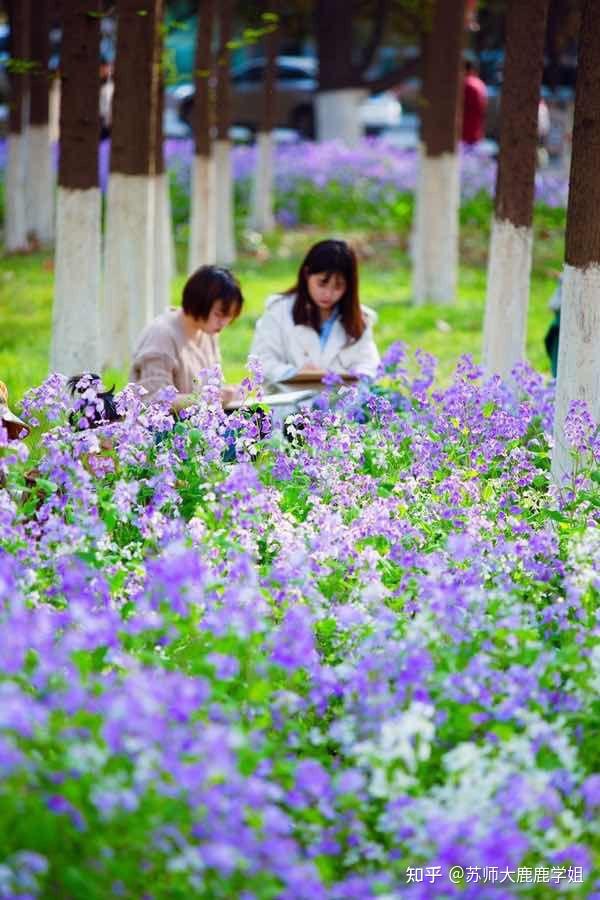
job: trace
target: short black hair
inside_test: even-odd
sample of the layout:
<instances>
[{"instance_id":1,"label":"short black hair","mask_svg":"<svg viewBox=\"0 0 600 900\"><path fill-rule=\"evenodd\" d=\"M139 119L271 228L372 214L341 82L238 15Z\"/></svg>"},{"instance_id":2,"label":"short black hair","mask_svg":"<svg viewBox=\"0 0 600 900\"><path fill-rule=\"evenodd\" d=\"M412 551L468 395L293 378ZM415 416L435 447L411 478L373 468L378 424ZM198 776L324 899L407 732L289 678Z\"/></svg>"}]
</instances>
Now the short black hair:
<instances>
[{"instance_id":1,"label":"short black hair","mask_svg":"<svg viewBox=\"0 0 600 900\"><path fill-rule=\"evenodd\" d=\"M231 310L235 319L240 313L244 302L240 286L237 280L229 270L217 266L207 265L199 268L188 279L183 289L182 300L183 311L192 318L206 320L215 302L221 301L226 316Z\"/></svg>"}]
</instances>

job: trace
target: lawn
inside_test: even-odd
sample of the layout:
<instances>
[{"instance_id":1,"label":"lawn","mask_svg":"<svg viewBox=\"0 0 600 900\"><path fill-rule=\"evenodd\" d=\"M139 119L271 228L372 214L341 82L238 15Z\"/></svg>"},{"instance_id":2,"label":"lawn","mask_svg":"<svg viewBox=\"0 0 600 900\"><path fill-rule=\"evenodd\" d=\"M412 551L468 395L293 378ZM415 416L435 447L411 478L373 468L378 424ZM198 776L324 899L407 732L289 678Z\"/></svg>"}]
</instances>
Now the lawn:
<instances>
[{"instance_id":1,"label":"lawn","mask_svg":"<svg viewBox=\"0 0 600 900\"><path fill-rule=\"evenodd\" d=\"M354 242L360 252L361 300L378 311L376 335L380 350L401 339L412 351L422 347L439 358L439 376L446 384L460 354L469 353L479 360L486 277L487 223L481 219L489 213L488 205L472 214L463 211L459 296L455 305L413 307L410 297L410 272L406 233L381 235L348 231L343 235ZM39 383L47 376L53 284L51 255L38 253L27 256L4 256L0 258L0 379L5 381L16 405L28 388ZM291 285L303 254L313 241L331 235L320 228L306 226L274 233L256 252L247 245L234 268L243 286L246 302L243 316L221 338L226 378L231 381L242 377L254 326L268 295ZM562 217L541 210L538 215L527 346L528 360L541 371L549 372L542 341L550 320L547 306L562 259ZM184 277L181 273L173 284L173 304L178 304ZM109 373L120 388L126 381L126 371ZM183 261L185 245L178 241L178 258Z\"/></svg>"}]
</instances>

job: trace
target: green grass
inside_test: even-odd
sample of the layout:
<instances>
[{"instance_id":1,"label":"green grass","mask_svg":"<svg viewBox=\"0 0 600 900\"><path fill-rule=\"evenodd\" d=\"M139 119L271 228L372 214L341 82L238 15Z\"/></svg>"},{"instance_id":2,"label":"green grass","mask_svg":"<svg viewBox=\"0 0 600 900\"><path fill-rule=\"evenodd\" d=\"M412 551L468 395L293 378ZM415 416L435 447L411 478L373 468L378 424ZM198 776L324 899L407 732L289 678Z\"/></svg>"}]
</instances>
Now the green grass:
<instances>
[{"instance_id":1,"label":"green grass","mask_svg":"<svg viewBox=\"0 0 600 900\"><path fill-rule=\"evenodd\" d=\"M410 298L410 267L406 251L407 235L381 236L347 233L343 236L354 241L360 253L361 300L379 312L375 335L381 351L398 339L406 342L411 351L422 347L439 358L439 378L447 383L460 354L469 353L479 360L485 291L488 220L478 211L476 215L464 214L461 229L461 268L458 301L453 305L412 306ZM6 381L13 406L18 404L26 389L41 382L48 373L53 281L51 256L39 253L26 256L0 256L0 380ZM247 303L242 317L220 336L226 378L236 382L244 375L244 366L255 323L269 294L291 286L301 259L311 243L327 234L312 227L270 236L259 252L243 251L234 269L241 281ZM562 259L564 213L538 212L526 353L531 363L541 371L549 372L542 339L551 319L547 306ZM178 306L184 278L181 274L173 285L173 303ZM120 387L126 382L127 372L107 373ZM178 246L178 258L183 259L185 247Z\"/></svg>"}]
</instances>

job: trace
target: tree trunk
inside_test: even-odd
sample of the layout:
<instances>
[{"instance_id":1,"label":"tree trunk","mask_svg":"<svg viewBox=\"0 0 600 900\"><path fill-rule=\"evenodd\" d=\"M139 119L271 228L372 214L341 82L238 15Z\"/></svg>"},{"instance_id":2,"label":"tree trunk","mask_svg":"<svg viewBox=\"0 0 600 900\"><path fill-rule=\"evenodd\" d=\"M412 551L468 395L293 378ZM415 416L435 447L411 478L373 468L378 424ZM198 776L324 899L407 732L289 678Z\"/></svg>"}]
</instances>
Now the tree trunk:
<instances>
[{"instance_id":1,"label":"tree trunk","mask_svg":"<svg viewBox=\"0 0 600 900\"><path fill-rule=\"evenodd\" d=\"M341 140L349 147L356 147L364 135L364 130L360 116L360 108L367 95L367 91L363 88L344 88L330 91L319 91L315 97L316 113L316 132L319 141Z\"/></svg>"},{"instance_id":2,"label":"tree trunk","mask_svg":"<svg viewBox=\"0 0 600 900\"><path fill-rule=\"evenodd\" d=\"M155 139L156 143L155 208L155 253L154 314L157 315L169 308L171 299L171 283L175 274L175 254L169 176L165 167L163 142L164 80L161 73L158 88L158 108L155 122L156 132ZM161 45L158 52L162 53Z\"/></svg>"},{"instance_id":3,"label":"tree trunk","mask_svg":"<svg viewBox=\"0 0 600 900\"><path fill-rule=\"evenodd\" d=\"M364 131L360 116L360 107L372 85L365 82L365 74L372 62L381 43L392 7L392 0L377 0L372 11L371 20L371 30L362 47L355 45L354 22L355 5L347 0L317 0L315 7L315 31L319 64L319 87L315 100L317 135L319 140L339 139L351 146L357 145ZM387 89L390 85L386 83L371 89L378 91ZM393 86L402 81L402 74L398 72L398 79L389 83Z\"/></svg>"},{"instance_id":4,"label":"tree trunk","mask_svg":"<svg viewBox=\"0 0 600 900\"><path fill-rule=\"evenodd\" d=\"M28 249L26 206L26 194L27 162L26 119L28 84L26 64L30 56L30 19L31 11L30 0L12 0L8 5L10 28L10 44L11 62L9 79L10 85L9 129L7 145L7 163L5 181L5 244L7 252L22 252Z\"/></svg>"},{"instance_id":5,"label":"tree trunk","mask_svg":"<svg viewBox=\"0 0 600 900\"><path fill-rule=\"evenodd\" d=\"M491 235L483 342L483 362L487 375L499 374L507 380L515 365L524 358L526 337L532 250L532 225L538 134L538 112L543 64L544 42L548 0L511 0L507 13L505 62L502 95L500 146L494 214Z\"/></svg>"},{"instance_id":6,"label":"tree trunk","mask_svg":"<svg viewBox=\"0 0 600 900\"><path fill-rule=\"evenodd\" d=\"M353 64L353 19L347 0L317 0L315 11L315 30L319 63L319 87L315 102L317 139L322 141L339 139L354 147L363 135L363 129L360 121L359 108L366 95L366 91L362 84L362 73Z\"/></svg>"},{"instance_id":7,"label":"tree trunk","mask_svg":"<svg viewBox=\"0 0 600 900\"><path fill-rule=\"evenodd\" d=\"M30 124L28 136L27 221L28 231L35 242L42 245L48 245L52 243L54 235L54 198L55 184L49 123L49 95L51 79L48 67L50 46L49 41L50 18L49 0L37 0L35 12L31 24L31 58L34 65L30 81Z\"/></svg>"},{"instance_id":8,"label":"tree trunk","mask_svg":"<svg viewBox=\"0 0 600 900\"><path fill-rule=\"evenodd\" d=\"M215 166L211 134L214 110L211 76L213 70L212 45L216 0L200 0L198 7L198 26L195 68L195 96L193 110L193 125L195 148L191 179L192 187L190 225L190 238L188 252L188 272L190 273L202 265L215 263L216 257L216 227Z\"/></svg>"},{"instance_id":9,"label":"tree trunk","mask_svg":"<svg viewBox=\"0 0 600 900\"><path fill-rule=\"evenodd\" d=\"M163 8L163 0L117 0L118 27L113 108L111 155L106 214L105 291L105 360L110 366L121 367L125 364L143 329L154 318L156 266L155 260L156 230L157 118L159 114L160 64L160 30Z\"/></svg>"},{"instance_id":10,"label":"tree trunk","mask_svg":"<svg viewBox=\"0 0 600 900\"><path fill-rule=\"evenodd\" d=\"M234 192L229 131L231 120L230 81L229 67L230 53L228 45L231 39L233 14L233 0L219 0L219 49L217 63L217 137L215 145L216 185L216 261L223 265L231 265L235 260L236 256L234 222Z\"/></svg>"},{"instance_id":11,"label":"tree trunk","mask_svg":"<svg viewBox=\"0 0 600 900\"><path fill-rule=\"evenodd\" d=\"M431 32L425 41L423 91L424 103L421 124L421 160L417 190L415 218L413 293L416 303L431 301L449 303L455 300L458 262L459 164L457 149L457 138L462 96L462 55L465 15L465 0L435 0Z\"/></svg>"},{"instance_id":12,"label":"tree trunk","mask_svg":"<svg viewBox=\"0 0 600 900\"><path fill-rule=\"evenodd\" d=\"M277 56L280 32L278 22L265 37L265 54L266 62L263 87L263 102L262 115L257 137L257 154L252 196L251 227L261 233L271 231L275 226L273 187L273 130L275 118L276 79L277 71ZM273 0L265 0L265 10L278 14L278 4Z\"/></svg>"},{"instance_id":13,"label":"tree trunk","mask_svg":"<svg viewBox=\"0 0 600 900\"><path fill-rule=\"evenodd\" d=\"M596 424L600 423L600 284L600 178L597 167L598 152L600 148L600 36L600 0L584 0L579 45L572 156L567 217L565 263L563 282L555 412L552 469L555 479L560 482L574 467L565 434L565 421L572 401L585 401Z\"/></svg>"},{"instance_id":14,"label":"tree trunk","mask_svg":"<svg viewBox=\"0 0 600 900\"><path fill-rule=\"evenodd\" d=\"M61 81L60 156L57 201L55 268L55 286L51 359L51 369L69 375L97 369L100 362L100 335L99 320L101 240L101 198L98 178L99 98L99 49L100 33L99 18L89 14L101 10L100 0L70 0L64 6L61 54Z\"/></svg>"},{"instance_id":15,"label":"tree trunk","mask_svg":"<svg viewBox=\"0 0 600 900\"><path fill-rule=\"evenodd\" d=\"M315 4L315 33L319 63L319 91L331 91L358 86L353 63L353 17L348 0L318 0Z\"/></svg>"}]
</instances>

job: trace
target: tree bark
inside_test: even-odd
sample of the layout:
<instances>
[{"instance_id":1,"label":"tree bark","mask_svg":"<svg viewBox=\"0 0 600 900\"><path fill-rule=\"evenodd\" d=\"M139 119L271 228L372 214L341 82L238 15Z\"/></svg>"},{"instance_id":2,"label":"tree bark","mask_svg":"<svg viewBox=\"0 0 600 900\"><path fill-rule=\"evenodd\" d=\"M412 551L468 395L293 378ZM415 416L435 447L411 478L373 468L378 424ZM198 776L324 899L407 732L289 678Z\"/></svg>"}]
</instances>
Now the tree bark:
<instances>
[{"instance_id":1,"label":"tree bark","mask_svg":"<svg viewBox=\"0 0 600 900\"><path fill-rule=\"evenodd\" d=\"M538 137L538 111L543 65L544 45L548 0L510 0L506 23L506 44L501 113L500 148L495 200L495 212L491 236L483 343L483 363L487 374L498 374L508 380L514 367L525 355L526 330L532 246L532 225Z\"/></svg>"},{"instance_id":2,"label":"tree bark","mask_svg":"<svg viewBox=\"0 0 600 900\"><path fill-rule=\"evenodd\" d=\"M155 310L163 301L157 301L158 269L156 257L157 223L157 172L161 165L160 129L161 35L163 0L117 0L118 25L109 187L107 197L105 275L105 362L119 368L125 364L141 332L154 316Z\"/></svg>"},{"instance_id":3,"label":"tree bark","mask_svg":"<svg viewBox=\"0 0 600 900\"><path fill-rule=\"evenodd\" d=\"M62 18L60 144L59 183L57 202L57 223L51 368L68 374L97 369L100 359L99 310L100 288L101 202L98 175L99 101L99 52L100 30L99 24L100 0L70 0L64 5Z\"/></svg>"},{"instance_id":4,"label":"tree bark","mask_svg":"<svg viewBox=\"0 0 600 900\"><path fill-rule=\"evenodd\" d=\"M100 82L99 77L99 20L93 20L94 5L99 11L99 1L95 0L86 6L83 0L65 3L62 21L66 36L61 47L61 99L60 122L60 152L58 182L61 187L82 190L99 186L98 173L98 141L100 129L98 103Z\"/></svg>"},{"instance_id":5,"label":"tree bark","mask_svg":"<svg viewBox=\"0 0 600 900\"><path fill-rule=\"evenodd\" d=\"M423 111L421 125L421 135L426 154L430 157L439 157L447 153L454 154L456 150L462 98L462 53L464 41L465 0L436 0L434 8L431 30L425 41L423 91Z\"/></svg>"},{"instance_id":6,"label":"tree bark","mask_svg":"<svg viewBox=\"0 0 600 900\"><path fill-rule=\"evenodd\" d=\"M362 85L362 72L353 63L353 16L346 0L317 0L315 7L315 31L319 64L319 88L315 99L317 139L321 141L339 139L352 146L356 144L362 136L362 127L359 120L359 107L367 92Z\"/></svg>"},{"instance_id":7,"label":"tree bark","mask_svg":"<svg viewBox=\"0 0 600 900\"><path fill-rule=\"evenodd\" d=\"M9 82L10 92L8 147L5 187L5 243L8 252L22 252L28 249L26 210L26 161L27 157L26 136L26 100L28 88L27 63L30 57L30 17L31 11L30 0L12 0L8 5L10 29L10 56Z\"/></svg>"},{"instance_id":8,"label":"tree bark","mask_svg":"<svg viewBox=\"0 0 600 900\"><path fill-rule=\"evenodd\" d=\"M31 48L30 41L31 0L9 0L7 5L8 9L10 29L10 51L11 63L9 72L10 92L9 117L9 133L20 134L24 127L25 100L29 86L27 71Z\"/></svg>"},{"instance_id":9,"label":"tree bark","mask_svg":"<svg viewBox=\"0 0 600 900\"><path fill-rule=\"evenodd\" d=\"M315 32L319 65L319 91L332 91L360 86L360 77L352 64L353 36L353 21L352 12L348 7L348 0L318 0L315 4Z\"/></svg>"},{"instance_id":10,"label":"tree bark","mask_svg":"<svg viewBox=\"0 0 600 900\"><path fill-rule=\"evenodd\" d=\"M377 0L376 7L373 13L371 25L371 33L368 41L362 50L361 55L360 62L357 67L358 73L362 79L365 72L372 63L381 44L385 31L390 11L390 0Z\"/></svg>"},{"instance_id":11,"label":"tree bark","mask_svg":"<svg viewBox=\"0 0 600 900\"><path fill-rule=\"evenodd\" d=\"M35 242L42 245L51 243L53 239L54 223L54 174L49 127L49 95L51 78L48 66L50 46L49 36L50 24L50 0L38 0L31 24L31 55L33 66L30 83L30 125L28 135L27 222L28 232Z\"/></svg>"},{"instance_id":12,"label":"tree bark","mask_svg":"<svg viewBox=\"0 0 600 900\"><path fill-rule=\"evenodd\" d=\"M559 482L572 471L573 461L565 434L565 421L573 401L584 401L596 424L600 423L600 255L600 224L597 217L600 204L600 178L598 174L597 161L600 148L600 45L600 0L584 0L580 31L571 168L567 217L565 265L563 280L552 465L553 476Z\"/></svg>"},{"instance_id":13,"label":"tree bark","mask_svg":"<svg viewBox=\"0 0 600 900\"><path fill-rule=\"evenodd\" d=\"M538 136L538 112L543 65L545 26L549 0L530 0L526 3L511 0L507 16L504 74L502 89L500 147L495 199L495 215L498 220L508 220L516 226L530 227L532 223Z\"/></svg>"},{"instance_id":14,"label":"tree bark","mask_svg":"<svg viewBox=\"0 0 600 900\"><path fill-rule=\"evenodd\" d=\"M275 224L273 205L273 131L275 116L277 57L280 35L278 22L265 37L265 69L264 73L262 114L257 137L256 162L252 192L252 206L250 222L252 228L261 233L271 231ZM269 11L275 14L279 13L279 3L275 0L265 0L264 5L265 12Z\"/></svg>"},{"instance_id":15,"label":"tree bark","mask_svg":"<svg viewBox=\"0 0 600 900\"><path fill-rule=\"evenodd\" d=\"M197 13L198 19L197 43L195 61L195 89L192 122L195 144L195 151L198 156L211 156L211 129L214 111L211 78L213 71L212 42L214 29L216 0L199 0Z\"/></svg>"},{"instance_id":16,"label":"tree bark","mask_svg":"<svg viewBox=\"0 0 600 900\"><path fill-rule=\"evenodd\" d=\"M198 0L198 26L195 65L195 96L192 115L195 149L191 180L190 233L188 252L188 269L190 273L202 265L214 263L216 258L216 178L211 129L214 119L215 108L213 87L214 65L212 45L215 21L216 0Z\"/></svg>"},{"instance_id":17,"label":"tree bark","mask_svg":"<svg viewBox=\"0 0 600 900\"><path fill-rule=\"evenodd\" d=\"M155 202L155 249L154 312L156 316L170 307L171 283L175 273L175 256L169 176L165 166L163 125L164 103L164 75L161 64L159 75L157 105L157 113L155 123L155 187L156 191ZM159 59L162 55L162 32L159 28L157 39Z\"/></svg>"},{"instance_id":18,"label":"tree bark","mask_svg":"<svg viewBox=\"0 0 600 900\"><path fill-rule=\"evenodd\" d=\"M358 88L366 89L371 86L365 83L365 72L373 61L382 41L391 10L391 0L377 0L371 16L371 30L367 40L362 48L355 48L354 44L355 4L345 0L317 0L314 9L314 25L319 63L319 90L324 92Z\"/></svg>"},{"instance_id":19,"label":"tree bark","mask_svg":"<svg viewBox=\"0 0 600 900\"><path fill-rule=\"evenodd\" d=\"M158 33L162 19L163 0L118 0L117 7L118 18L117 47L111 142L111 172L133 175L152 175L156 173L157 151L157 120L159 108L160 56Z\"/></svg>"},{"instance_id":20,"label":"tree bark","mask_svg":"<svg viewBox=\"0 0 600 900\"><path fill-rule=\"evenodd\" d=\"M265 59L266 63L264 73L261 122L259 130L267 133L272 131L275 123L275 108L277 64L277 56L280 40L280 28L278 22L266 35L264 40L265 50ZM265 12L270 12L279 15L279 0L265 0L264 5Z\"/></svg>"},{"instance_id":21,"label":"tree bark","mask_svg":"<svg viewBox=\"0 0 600 900\"><path fill-rule=\"evenodd\" d=\"M49 35L50 27L50 19L49 0L37 0L34 15L31 22L31 58L34 65L30 83L30 124L35 125L47 125L49 110L49 92L50 74L48 68L50 45Z\"/></svg>"},{"instance_id":22,"label":"tree bark","mask_svg":"<svg viewBox=\"0 0 600 900\"><path fill-rule=\"evenodd\" d=\"M224 265L232 264L236 257L234 227L234 202L229 133L231 120L230 83L229 65L230 55L229 43L231 39L233 18L233 0L219 0L219 48L217 62L217 138L215 146L216 190L216 257L218 262Z\"/></svg>"},{"instance_id":23,"label":"tree bark","mask_svg":"<svg viewBox=\"0 0 600 900\"><path fill-rule=\"evenodd\" d=\"M580 268L600 264L600 179L597 166L600 143L600 4L597 0L585 0L581 30L578 63L569 193L566 232L566 264Z\"/></svg>"},{"instance_id":24,"label":"tree bark","mask_svg":"<svg viewBox=\"0 0 600 900\"><path fill-rule=\"evenodd\" d=\"M217 60L217 91L216 95L217 113L217 140L228 141L231 122L230 76L229 70L230 60L230 50L228 46L232 35L233 11L233 0L219 0L218 7L219 46Z\"/></svg>"},{"instance_id":25,"label":"tree bark","mask_svg":"<svg viewBox=\"0 0 600 900\"><path fill-rule=\"evenodd\" d=\"M421 122L421 161L415 211L413 293L416 303L423 303L429 300L446 303L454 302L457 281L458 263L459 166L457 151L457 137L461 106L462 70L462 53L465 17L465 0L435 0L431 30L424 43L423 111Z\"/></svg>"}]
</instances>

